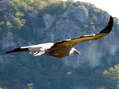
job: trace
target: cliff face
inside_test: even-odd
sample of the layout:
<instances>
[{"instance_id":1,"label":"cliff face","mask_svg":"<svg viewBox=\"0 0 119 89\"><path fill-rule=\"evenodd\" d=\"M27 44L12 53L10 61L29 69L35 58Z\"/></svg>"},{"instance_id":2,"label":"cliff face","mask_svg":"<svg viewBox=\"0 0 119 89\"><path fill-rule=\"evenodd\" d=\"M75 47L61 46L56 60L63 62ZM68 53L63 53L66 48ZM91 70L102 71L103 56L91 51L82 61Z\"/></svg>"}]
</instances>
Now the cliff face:
<instances>
[{"instance_id":1,"label":"cliff face","mask_svg":"<svg viewBox=\"0 0 119 89\"><path fill-rule=\"evenodd\" d=\"M118 37L119 27L117 19L115 17L115 21L113 31L107 36L99 40L86 42L76 46L76 48L80 50L81 54L79 55L72 55L61 59L50 57L34 57L27 53L17 53L6 55L0 56L0 86L7 89L25 89L31 84L34 89L91 89L102 88L102 87L111 89L115 89L114 82L102 76L102 72L107 68L111 66L119 63L118 59L119 57ZM84 35L98 32L106 26L110 15L106 12L99 9L92 5L80 2L76 2L78 3L73 3L64 8L65 7L53 6L53 5L41 10L38 10L37 13L35 12L23 10L24 15L16 18L12 17L8 17L1 19L5 24L0 23L0 47L1 51L5 49L9 50L10 49L21 46L28 45L36 44L46 42L55 42L70 38L77 37ZM13 13L8 11L10 8L5 11L4 10L0 12L1 16L4 16L6 12ZM3 9L9 6L5 5L7 6L2 7ZM23 19L26 23L21 22ZM18 23L14 23L15 20Z\"/></svg>"}]
</instances>

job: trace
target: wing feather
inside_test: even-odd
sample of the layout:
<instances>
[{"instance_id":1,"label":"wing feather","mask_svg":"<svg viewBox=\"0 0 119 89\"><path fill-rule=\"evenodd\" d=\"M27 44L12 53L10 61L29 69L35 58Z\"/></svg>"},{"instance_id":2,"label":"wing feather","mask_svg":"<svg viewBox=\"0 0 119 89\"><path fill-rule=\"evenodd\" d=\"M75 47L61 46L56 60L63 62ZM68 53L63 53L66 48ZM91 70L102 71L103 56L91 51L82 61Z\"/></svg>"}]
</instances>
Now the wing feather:
<instances>
[{"instance_id":1,"label":"wing feather","mask_svg":"<svg viewBox=\"0 0 119 89\"><path fill-rule=\"evenodd\" d=\"M3 52L5 51L1 52L0 51L0 55L3 54L7 54L17 52L28 51L30 49L26 48L23 48L19 47L8 51Z\"/></svg>"},{"instance_id":2,"label":"wing feather","mask_svg":"<svg viewBox=\"0 0 119 89\"><path fill-rule=\"evenodd\" d=\"M35 53L37 52L46 50L50 48L51 47L53 47L51 46L55 44L53 43L48 43L50 42L46 43L38 44L36 45L24 46L16 48L13 49L8 51L2 52L0 52L0 54L7 54L17 52L24 52L22 51L26 52L24 51L28 52L27 51Z\"/></svg>"},{"instance_id":3,"label":"wing feather","mask_svg":"<svg viewBox=\"0 0 119 89\"><path fill-rule=\"evenodd\" d=\"M84 42L90 40L96 40L100 38L105 36L111 32L113 25L113 18L111 15L108 23L106 27L99 32L100 33L90 35L86 35L76 38L71 39L69 40L58 42L55 44L54 45L51 49L54 49L62 47L71 47L78 44L79 43Z\"/></svg>"}]
</instances>

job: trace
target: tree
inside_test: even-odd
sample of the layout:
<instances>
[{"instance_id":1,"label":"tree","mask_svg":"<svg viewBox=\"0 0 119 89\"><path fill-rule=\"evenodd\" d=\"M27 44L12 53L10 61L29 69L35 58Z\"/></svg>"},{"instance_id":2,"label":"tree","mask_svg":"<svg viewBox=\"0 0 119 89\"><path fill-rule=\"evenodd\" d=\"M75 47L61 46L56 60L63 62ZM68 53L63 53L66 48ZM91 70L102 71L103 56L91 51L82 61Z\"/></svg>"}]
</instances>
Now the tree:
<instances>
[{"instance_id":1,"label":"tree","mask_svg":"<svg viewBox=\"0 0 119 89\"><path fill-rule=\"evenodd\" d=\"M112 79L116 81L116 89L119 89L119 64L118 64L113 67L109 68L109 69L104 71L103 74L103 75Z\"/></svg>"}]
</instances>

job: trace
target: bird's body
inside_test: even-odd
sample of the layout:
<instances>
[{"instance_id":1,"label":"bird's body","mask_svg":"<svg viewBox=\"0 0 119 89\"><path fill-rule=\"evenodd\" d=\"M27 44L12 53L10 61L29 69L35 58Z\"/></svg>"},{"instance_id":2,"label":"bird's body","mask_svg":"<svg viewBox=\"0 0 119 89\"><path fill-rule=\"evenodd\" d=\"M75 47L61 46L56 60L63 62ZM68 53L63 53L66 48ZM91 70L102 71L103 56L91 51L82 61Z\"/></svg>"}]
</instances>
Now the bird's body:
<instances>
[{"instance_id":1,"label":"bird's body","mask_svg":"<svg viewBox=\"0 0 119 89\"><path fill-rule=\"evenodd\" d=\"M108 23L106 27L99 32L100 33L90 35L86 35L79 37L71 39L66 40L59 42L54 43L52 42L45 43L34 45L29 46L25 46L19 47L9 51L4 52L4 54L6 54L16 52L26 51L30 52L35 56L51 56L61 58L67 56L68 56L74 53L79 54L80 52L76 49L73 47L76 45L83 42L90 40L96 40L100 38L105 36L111 32L113 25L113 17L110 16L109 22Z\"/></svg>"},{"instance_id":2,"label":"bird's body","mask_svg":"<svg viewBox=\"0 0 119 89\"><path fill-rule=\"evenodd\" d=\"M44 43L36 45L26 46L21 47L20 46L21 52L23 48L24 49L25 49L29 51L35 56L52 56L62 58L60 57L68 56L72 54L73 54L74 51L76 51L76 49L71 47L62 47L58 48L60 47L55 47L55 49L51 49L54 45L56 43L52 43L50 42L48 43ZM20 50L18 49L20 48L16 48L15 50L12 51L13 53L13 51L16 52L18 52L16 50L17 49ZM9 53L9 52L10 51L6 52ZM26 51L24 50L23 51ZM63 50L65 51L62 51Z\"/></svg>"},{"instance_id":3,"label":"bird's body","mask_svg":"<svg viewBox=\"0 0 119 89\"><path fill-rule=\"evenodd\" d=\"M48 52L47 56L52 56L61 58L67 56L68 56L74 53L73 50L74 52L74 48L69 47L65 48L66 47L62 48L58 48L52 51L53 50L49 49L49 54ZM63 50L63 51L62 52L62 50Z\"/></svg>"}]
</instances>

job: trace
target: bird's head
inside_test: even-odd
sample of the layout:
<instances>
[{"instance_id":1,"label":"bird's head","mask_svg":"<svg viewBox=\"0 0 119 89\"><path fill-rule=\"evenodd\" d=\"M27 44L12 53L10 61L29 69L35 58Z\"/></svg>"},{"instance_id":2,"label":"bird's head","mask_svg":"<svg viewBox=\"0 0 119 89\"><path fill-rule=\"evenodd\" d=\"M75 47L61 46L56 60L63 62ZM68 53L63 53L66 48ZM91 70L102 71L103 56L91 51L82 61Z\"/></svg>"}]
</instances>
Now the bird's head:
<instances>
[{"instance_id":1,"label":"bird's head","mask_svg":"<svg viewBox=\"0 0 119 89\"><path fill-rule=\"evenodd\" d=\"M70 51L70 55L73 54L78 54L79 56L80 52L81 51L76 50L78 49L72 48Z\"/></svg>"}]
</instances>

